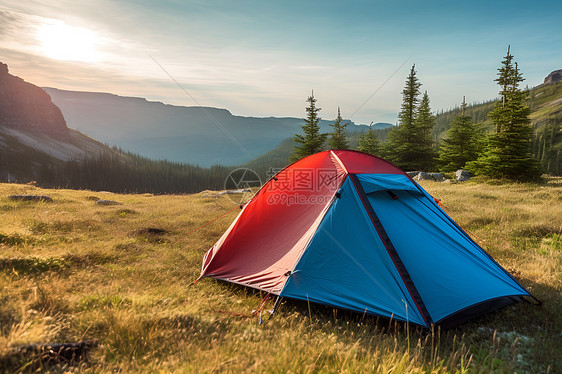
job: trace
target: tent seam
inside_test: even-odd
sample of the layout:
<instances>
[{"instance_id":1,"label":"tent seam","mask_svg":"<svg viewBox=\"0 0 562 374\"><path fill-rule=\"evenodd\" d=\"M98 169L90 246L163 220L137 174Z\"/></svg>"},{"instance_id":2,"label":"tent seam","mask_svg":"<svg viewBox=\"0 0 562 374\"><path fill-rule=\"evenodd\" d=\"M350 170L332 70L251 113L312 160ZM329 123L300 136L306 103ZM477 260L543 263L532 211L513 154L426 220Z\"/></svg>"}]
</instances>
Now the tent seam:
<instances>
[{"instance_id":1,"label":"tent seam","mask_svg":"<svg viewBox=\"0 0 562 374\"><path fill-rule=\"evenodd\" d=\"M368 201L365 200L366 195L356 175L351 173L349 176L350 177L364 207L370 217L375 229L393 262L396 269L400 275L404 284L419 312L428 327L433 323L432 319L420 295L415 286L413 281L408 272L405 266L385 231L373 208L368 209ZM386 241L381 235L381 230L386 237ZM375 221L375 218L379 223L378 225Z\"/></svg>"}]
</instances>

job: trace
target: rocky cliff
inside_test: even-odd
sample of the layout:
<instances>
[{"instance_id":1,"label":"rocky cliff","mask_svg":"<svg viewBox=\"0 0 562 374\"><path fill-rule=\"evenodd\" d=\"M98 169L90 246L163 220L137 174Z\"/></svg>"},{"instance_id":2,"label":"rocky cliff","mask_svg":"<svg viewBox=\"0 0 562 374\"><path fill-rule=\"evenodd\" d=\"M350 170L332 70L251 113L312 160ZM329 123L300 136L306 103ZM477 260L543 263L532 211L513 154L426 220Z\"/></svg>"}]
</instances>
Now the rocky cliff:
<instances>
[{"instance_id":1,"label":"rocky cliff","mask_svg":"<svg viewBox=\"0 0 562 374\"><path fill-rule=\"evenodd\" d=\"M69 135L69 130L66 125L63 115L59 108L51 101L51 97L42 89L19 78L10 74L7 65L0 62L0 127L12 128L34 134L48 135L50 137L58 139L66 139Z\"/></svg>"},{"instance_id":2,"label":"rocky cliff","mask_svg":"<svg viewBox=\"0 0 562 374\"><path fill-rule=\"evenodd\" d=\"M552 84L562 81L562 69L558 70L556 70L552 72L545 78L544 83L545 84Z\"/></svg>"}]
</instances>

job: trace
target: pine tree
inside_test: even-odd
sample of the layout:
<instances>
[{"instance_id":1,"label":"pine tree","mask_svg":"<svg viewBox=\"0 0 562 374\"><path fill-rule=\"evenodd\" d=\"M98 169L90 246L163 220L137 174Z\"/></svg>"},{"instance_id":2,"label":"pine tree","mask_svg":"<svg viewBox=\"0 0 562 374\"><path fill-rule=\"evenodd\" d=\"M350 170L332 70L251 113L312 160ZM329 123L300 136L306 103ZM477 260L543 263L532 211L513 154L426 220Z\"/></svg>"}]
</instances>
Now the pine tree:
<instances>
[{"instance_id":1,"label":"pine tree","mask_svg":"<svg viewBox=\"0 0 562 374\"><path fill-rule=\"evenodd\" d=\"M338 114L334 122L331 126L333 127L334 131L330 134L329 145L329 149L349 149L349 145L347 139L345 130L348 124L348 123L341 124L342 120L340 109L338 106Z\"/></svg>"},{"instance_id":2,"label":"pine tree","mask_svg":"<svg viewBox=\"0 0 562 374\"><path fill-rule=\"evenodd\" d=\"M476 160L482 148L482 144L481 140L483 136L483 131L481 126L472 122L472 118L465 113L466 109L466 103L464 97L461 107L461 113L451 122L450 127L441 143L439 158L440 170L447 172L454 171L464 168L467 162Z\"/></svg>"},{"instance_id":3,"label":"pine tree","mask_svg":"<svg viewBox=\"0 0 562 374\"><path fill-rule=\"evenodd\" d=\"M508 46L508 51L502 62L502 66L498 70L498 77L495 81L501 86L500 94L501 98L495 105L494 109L488 114L495 126L495 132L489 135L486 149L477 160L467 164L467 168L472 172L494 178L502 178L525 181L539 179L541 172L538 161L531 156L531 144L533 136L533 130L531 126L529 117L530 111L529 107L525 105L525 93L519 88L519 84L523 79L517 64L513 62L513 55L511 55Z\"/></svg>"},{"instance_id":4,"label":"pine tree","mask_svg":"<svg viewBox=\"0 0 562 374\"><path fill-rule=\"evenodd\" d=\"M381 147L378 138L374 132L371 124L368 131L364 134L359 137L359 142L357 150L370 154L379 156L381 152Z\"/></svg>"},{"instance_id":5,"label":"pine tree","mask_svg":"<svg viewBox=\"0 0 562 374\"><path fill-rule=\"evenodd\" d=\"M290 161L293 162L323 150L323 146L328 134L321 134L320 129L319 122L321 118L317 115L321 108L316 107L317 100L312 93L307 99L309 105L306 109L307 114L307 118L304 119L305 123L302 127L304 135L296 134L293 139L297 144L294 148L293 152L290 157Z\"/></svg>"},{"instance_id":6,"label":"pine tree","mask_svg":"<svg viewBox=\"0 0 562 374\"><path fill-rule=\"evenodd\" d=\"M402 92L403 96L403 100L401 110L398 117L400 124L407 127L411 128L414 124L417 105L419 101L419 97L421 84L417 78L414 64L411 69L410 73L406 81L406 85Z\"/></svg>"},{"instance_id":7,"label":"pine tree","mask_svg":"<svg viewBox=\"0 0 562 374\"><path fill-rule=\"evenodd\" d=\"M434 143L432 139L432 131L435 125L435 115L431 112L429 96L425 90L416 113L416 117L414 123L415 140L410 151L410 156L412 161L419 166L416 168L423 170L430 170L434 167L436 154L435 155Z\"/></svg>"},{"instance_id":8,"label":"pine tree","mask_svg":"<svg viewBox=\"0 0 562 374\"><path fill-rule=\"evenodd\" d=\"M435 117L431 112L428 93L425 92L420 102L419 97L421 84L416 76L415 65L413 65L406 81L405 87L402 92L403 96L401 111L398 116L399 122L398 126L392 129L389 133L384 147L385 155L388 159L403 169L408 170L428 170L432 168L434 163L434 156L433 143L431 137L431 132L435 123Z\"/></svg>"}]
</instances>

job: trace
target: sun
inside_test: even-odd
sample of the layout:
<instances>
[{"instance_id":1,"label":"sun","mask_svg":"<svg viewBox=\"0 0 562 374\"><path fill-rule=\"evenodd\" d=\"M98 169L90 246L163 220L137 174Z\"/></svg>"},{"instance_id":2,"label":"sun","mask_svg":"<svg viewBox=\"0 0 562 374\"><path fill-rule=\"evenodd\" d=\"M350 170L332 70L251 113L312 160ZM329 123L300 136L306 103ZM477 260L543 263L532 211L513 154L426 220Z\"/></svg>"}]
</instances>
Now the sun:
<instances>
[{"instance_id":1,"label":"sun","mask_svg":"<svg viewBox=\"0 0 562 374\"><path fill-rule=\"evenodd\" d=\"M71 26L61 21L53 21L42 25L38 27L38 39L41 45L42 54L53 59L60 60L86 62L94 62L99 61L101 57L99 52L96 47L98 40L96 33L86 28Z\"/></svg>"}]
</instances>

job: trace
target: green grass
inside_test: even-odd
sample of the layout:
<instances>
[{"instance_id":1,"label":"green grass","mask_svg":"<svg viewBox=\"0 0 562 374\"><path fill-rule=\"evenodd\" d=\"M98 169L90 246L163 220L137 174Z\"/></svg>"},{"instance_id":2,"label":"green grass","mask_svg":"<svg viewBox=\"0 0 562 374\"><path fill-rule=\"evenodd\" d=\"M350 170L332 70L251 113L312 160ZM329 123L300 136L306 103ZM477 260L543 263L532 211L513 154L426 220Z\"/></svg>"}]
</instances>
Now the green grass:
<instances>
[{"instance_id":1,"label":"green grass","mask_svg":"<svg viewBox=\"0 0 562 374\"><path fill-rule=\"evenodd\" d=\"M87 372L350 372L398 373L407 372L562 372L562 229L561 224L562 178L550 178L542 185L469 182L453 184L427 182L422 185L433 195L441 199L448 213L528 289L545 303L540 308L522 302L452 330L427 332L405 324L307 303L285 300L272 318L264 312L262 326L251 313L260 303L264 295L257 291L209 279L192 284L199 274L203 254L221 235L238 213L236 209L208 225L204 224L236 207L227 197L206 193L187 195L125 195L73 190L44 190L28 185L0 184L0 351L0 372L31 371L42 367L30 357L8 360L14 347L22 344L95 340L100 343L77 369ZM27 193L50 195L55 202L14 202L7 199L7 195ZM93 196L123 203L116 206L97 206ZM56 373L72 369L63 364L48 369ZM274 300L268 300L266 309L271 308Z\"/></svg>"}]
</instances>

